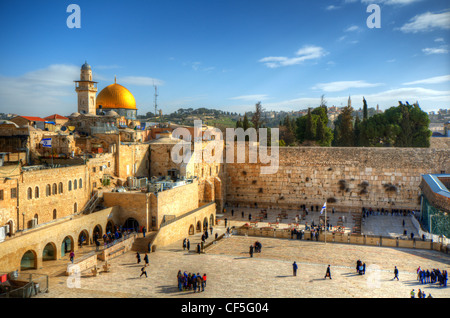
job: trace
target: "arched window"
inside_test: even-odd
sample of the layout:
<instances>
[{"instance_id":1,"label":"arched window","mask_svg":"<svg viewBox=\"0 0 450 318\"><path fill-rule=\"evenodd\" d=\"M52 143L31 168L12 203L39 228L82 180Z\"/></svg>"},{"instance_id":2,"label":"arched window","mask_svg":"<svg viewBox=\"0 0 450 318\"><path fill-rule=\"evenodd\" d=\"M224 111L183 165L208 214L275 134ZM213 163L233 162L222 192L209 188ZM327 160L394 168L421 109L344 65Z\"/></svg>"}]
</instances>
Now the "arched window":
<instances>
[{"instance_id":1,"label":"arched window","mask_svg":"<svg viewBox=\"0 0 450 318\"><path fill-rule=\"evenodd\" d=\"M30 186L27 191L27 195L28 199L32 199L32 189Z\"/></svg>"},{"instance_id":2,"label":"arched window","mask_svg":"<svg viewBox=\"0 0 450 318\"><path fill-rule=\"evenodd\" d=\"M61 181L59 184L59 194L63 193L63 184Z\"/></svg>"},{"instance_id":3,"label":"arched window","mask_svg":"<svg viewBox=\"0 0 450 318\"><path fill-rule=\"evenodd\" d=\"M50 196L51 194L51 186L48 184L47 183L46 190L46 196Z\"/></svg>"},{"instance_id":4,"label":"arched window","mask_svg":"<svg viewBox=\"0 0 450 318\"><path fill-rule=\"evenodd\" d=\"M82 180L80 177L79 182L79 188L82 189Z\"/></svg>"},{"instance_id":5,"label":"arched window","mask_svg":"<svg viewBox=\"0 0 450 318\"><path fill-rule=\"evenodd\" d=\"M71 191L72 189L72 182L73 181L69 180L68 185L68 191Z\"/></svg>"},{"instance_id":6,"label":"arched window","mask_svg":"<svg viewBox=\"0 0 450 318\"><path fill-rule=\"evenodd\" d=\"M75 178L74 183L74 190L78 189L77 188L77 181Z\"/></svg>"},{"instance_id":7,"label":"arched window","mask_svg":"<svg viewBox=\"0 0 450 318\"><path fill-rule=\"evenodd\" d=\"M39 187L35 187L35 198L39 198Z\"/></svg>"},{"instance_id":8,"label":"arched window","mask_svg":"<svg viewBox=\"0 0 450 318\"><path fill-rule=\"evenodd\" d=\"M74 213L77 213L77 203L74 203Z\"/></svg>"},{"instance_id":9,"label":"arched window","mask_svg":"<svg viewBox=\"0 0 450 318\"><path fill-rule=\"evenodd\" d=\"M52 187L52 194L55 195L57 194L57 186L55 182Z\"/></svg>"}]
</instances>

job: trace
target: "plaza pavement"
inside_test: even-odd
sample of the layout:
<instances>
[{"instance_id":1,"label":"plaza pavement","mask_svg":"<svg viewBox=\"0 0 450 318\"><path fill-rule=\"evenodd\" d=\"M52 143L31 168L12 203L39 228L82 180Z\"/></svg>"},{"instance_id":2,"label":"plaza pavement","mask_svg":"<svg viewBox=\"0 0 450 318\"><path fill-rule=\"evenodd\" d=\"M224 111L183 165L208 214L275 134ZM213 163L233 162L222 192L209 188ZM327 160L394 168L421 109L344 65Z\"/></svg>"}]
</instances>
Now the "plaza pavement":
<instances>
[{"instance_id":1,"label":"plaza pavement","mask_svg":"<svg viewBox=\"0 0 450 318\"><path fill-rule=\"evenodd\" d=\"M62 274L68 261L67 259L51 262L38 272L50 274L49 293L39 294L43 298L99 298L103 297L134 298L148 297L153 298L340 298L409 298L410 291L421 289L436 298L450 298L450 289L428 284L421 285L417 280L416 270L419 265L423 268L450 269L450 259L448 255L434 251L379 247L282 239L237 236L233 235L218 241L203 254L193 252L201 237L197 234L189 237L191 242L191 252L182 250L182 240L149 254L148 278L139 277L142 264L136 264L136 253L131 251L110 261L111 271L107 273L101 272L96 278L86 271L81 274L81 288L67 288L68 277ZM178 291L176 277L178 270L206 274L208 278L205 292ZM256 241L262 242L262 252L254 254L253 258L249 258L249 246ZM366 263L366 275L357 275L355 267L358 259ZM216 231L221 235L225 230L224 226L217 226L207 242L211 241ZM332 280L324 279L327 264L331 265ZM296 278L292 273L292 262L297 261L299 268ZM394 265L398 267L400 280L393 280ZM83 252L87 252L88 248L83 248Z\"/></svg>"}]
</instances>

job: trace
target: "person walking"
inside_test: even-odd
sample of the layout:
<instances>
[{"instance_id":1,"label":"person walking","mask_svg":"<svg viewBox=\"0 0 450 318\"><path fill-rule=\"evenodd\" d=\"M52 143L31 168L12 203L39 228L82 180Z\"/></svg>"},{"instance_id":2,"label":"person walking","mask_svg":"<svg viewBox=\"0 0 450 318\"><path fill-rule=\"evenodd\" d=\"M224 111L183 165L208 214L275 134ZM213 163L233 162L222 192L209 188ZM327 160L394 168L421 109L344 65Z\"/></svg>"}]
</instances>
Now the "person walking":
<instances>
[{"instance_id":1,"label":"person walking","mask_svg":"<svg viewBox=\"0 0 450 318\"><path fill-rule=\"evenodd\" d=\"M190 249L190 242L188 238L187 241L186 245L188 252Z\"/></svg>"},{"instance_id":2,"label":"person walking","mask_svg":"<svg viewBox=\"0 0 450 318\"><path fill-rule=\"evenodd\" d=\"M146 267L149 263L149 261L147 253L145 253L144 259Z\"/></svg>"},{"instance_id":3,"label":"person walking","mask_svg":"<svg viewBox=\"0 0 450 318\"><path fill-rule=\"evenodd\" d=\"M205 272L202 277L203 282L203 286L202 287L204 292L204 290L205 286L206 288L207 276Z\"/></svg>"},{"instance_id":4,"label":"person walking","mask_svg":"<svg viewBox=\"0 0 450 318\"><path fill-rule=\"evenodd\" d=\"M138 277L140 277L145 274L146 278L148 277L147 274L146 270L144 269L146 269L146 265L144 265L141 269L141 275Z\"/></svg>"},{"instance_id":5,"label":"person walking","mask_svg":"<svg viewBox=\"0 0 450 318\"><path fill-rule=\"evenodd\" d=\"M183 250L186 250L186 237L183 241Z\"/></svg>"},{"instance_id":6,"label":"person walking","mask_svg":"<svg viewBox=\"0 0 450 318\"><path fill-rule=\"evenodd\" d=\"M249 251L250 257L253 257L253 252L254 250L253 245L251 245Z\"/></svg>"},{"instance_id":7,"label":"person walking","mask_svg":"<svg viewBox=\"0 0 450 318\"><path fill-rule=\"evenodd\" d=\"M393 281L395 279L399 280L398 274L399 272L396 266L395 265L394 273L395 277L394 275Z\"/></svg>"},{"instance_id":8,"label":"person walking","mask_svg":"<svg viewBox=\"0 0 450 318\"><path fill-rule=\"evenodd\" d=\"M141 258L139 252L137 252L136 255L137 260L137 264L139 264L141 262Z\"/></svg>"},{"instance_id":9,"label":"person walking","mask_svg":"<svg viewBox=\"0 0 450 318\"><path fill-rule=\"evenodd\" d=\"M326 274L324 278L325 280L328 276L331 280L332 279L331 276L331 272L330 265L328 265L326 272Z\"/></svg>"},{"instance_id":10,"label":"person walking","mask_svg":"<svg viewBox=\"0 0 450 318\"><path fill-rule=\"evenodd\" d=\"M413 288L411 292L410 291L410 296L411 298L415 298L415 292Z\"/></svg>"},{"instance_id":11,"label":"person walking","mask_svg":"<svg viewBox=\"0 0 450 318\"><path fill-rule=\"evenodd\" d=\"M199 243L197 246L197 253L200 254L201 252L201 248Z\"/></svg>"},{"instance_id":12,"label":"person walking","mask_svg":"<svg viewBox=\"0 0 450 318\"><path fill-rule=\"evenodd\" d=\"M143 237L145 238L146 233L146 229L145 225L142 229Z\"/></svg>"},{"instance_id":13,"label":"person walking","mask_svg":"<svg viewBox=\"0 0 450 318\"><path fill-rule=\"evenodd\" d=\"M70 260L72 263L73 265L74 259L75 253L74 255L73 249L70 254Z\"/></svg>"},{"instance_id":14,"label":"person walking","mask_svg":"<svg viewBox=\"0 0 450 318\"><path fill-rule=\"evenodd\" d=\"M293 267L293 276L297 276L298 265L297 265L295 261L294 260Z\"/></svg>"}]
</instances>

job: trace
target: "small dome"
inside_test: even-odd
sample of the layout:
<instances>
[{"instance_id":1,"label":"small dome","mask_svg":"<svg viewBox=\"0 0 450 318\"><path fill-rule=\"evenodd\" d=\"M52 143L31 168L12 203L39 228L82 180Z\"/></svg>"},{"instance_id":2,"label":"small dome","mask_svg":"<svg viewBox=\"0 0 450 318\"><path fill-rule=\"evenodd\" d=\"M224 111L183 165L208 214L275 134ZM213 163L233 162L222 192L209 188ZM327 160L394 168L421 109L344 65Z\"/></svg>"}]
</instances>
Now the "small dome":
<instances>
[{"instance_id":1,"label":"small dome","mask_svg":"<svg viewBox=\"0 0 450 318\"><path fill-rule=\"evenodd\" d=\"M76 117L80 116L80 113L76 112L72 113L69 117Z\"/></svg>"},{"instance_id":2,"label":"small dome","mask_svg":"<svg viewBox=\"0 0 450 318\"><path fill-rule=\"evenodd\" d=\"M81 69L84 70L91 70L91 66L85 61L86 62L82 65Z\"/></svg>"},{"instance_id":3,"label":"small dome","mask_svg":"<svg viewBox=\"0 0 450 318\"><path fill-rule=\"evenodd\" d=\"M107 112L106 113L105 115L109 117L120 117L120 115L115 111L112 110Z\"/></svg>"}]
</instances>

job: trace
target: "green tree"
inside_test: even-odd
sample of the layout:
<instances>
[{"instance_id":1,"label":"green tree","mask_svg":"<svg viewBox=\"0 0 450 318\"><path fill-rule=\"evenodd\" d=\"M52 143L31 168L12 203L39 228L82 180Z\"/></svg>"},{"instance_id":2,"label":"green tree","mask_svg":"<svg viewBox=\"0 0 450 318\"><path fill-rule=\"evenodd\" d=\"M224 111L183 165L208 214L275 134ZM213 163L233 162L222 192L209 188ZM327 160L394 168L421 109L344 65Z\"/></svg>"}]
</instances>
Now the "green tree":
<instances>
[{"instance_id":1,"label":"green tree","mask_svg":"<svg viewBox=\"0 0 450 318\"><path fill-rule=\"evenodd\" d=\"M310 107L308 110L308 113L306 119L305 138L307 140L315 140L315 126L311 111Z\"/></svg>"},{"instance_id":2,"label":"green tree","mask_svg":"<svg viewBox=\"0 0 450 318\"><path fill-rule=\"evenodd\" d=\"M350 105L343 108L341 114L337 117L340 117L340 120L335 122L335 128L336 130L335 135L336 141L335 145L341 147L352 147L354 144L353 123L353 119L352 115L353 109Z\"/></svg>"},{"instance_id":3,"label":"green tree","mask_svg":"<svg viewBox=\"0 0 450 318\"><path fill-rule=\"evenodd\" d=\"M368 108L367 103L364 97L363 98L363 121L367 120L368 118Z\"/></svg>"}]
</instances>

